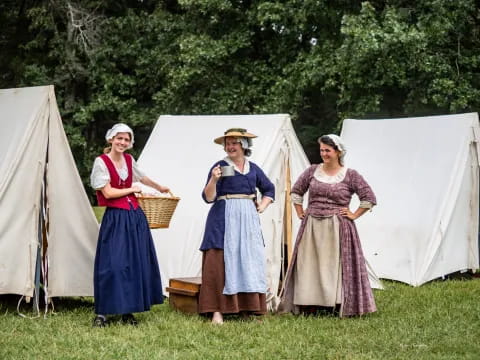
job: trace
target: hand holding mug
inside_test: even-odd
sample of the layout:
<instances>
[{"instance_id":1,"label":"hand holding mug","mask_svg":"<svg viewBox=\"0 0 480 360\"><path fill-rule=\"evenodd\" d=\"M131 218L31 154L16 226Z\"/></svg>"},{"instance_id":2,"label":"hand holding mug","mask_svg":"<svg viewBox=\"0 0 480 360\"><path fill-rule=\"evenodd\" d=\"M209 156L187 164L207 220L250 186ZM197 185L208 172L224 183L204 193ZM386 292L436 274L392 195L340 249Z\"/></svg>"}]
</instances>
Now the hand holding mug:
<instances>
[{"instance_id":1,"label":"hand holding mug","mask_svg":"<svg viewBox=\"0 0 480 360\"><path fill-rule=\"evenodd\" d=\"M211 176L215 181L218 181L222 174L221 169L219 164L212 169Z\"/></svg>"}]
</instances>

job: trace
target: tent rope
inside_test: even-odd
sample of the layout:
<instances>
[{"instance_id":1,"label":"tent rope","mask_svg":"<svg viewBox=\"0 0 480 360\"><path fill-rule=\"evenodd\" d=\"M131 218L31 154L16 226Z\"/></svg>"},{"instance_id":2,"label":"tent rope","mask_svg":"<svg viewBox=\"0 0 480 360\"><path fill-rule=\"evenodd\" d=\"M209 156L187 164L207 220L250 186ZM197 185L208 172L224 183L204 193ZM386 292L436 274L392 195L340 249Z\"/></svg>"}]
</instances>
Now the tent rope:
<instances>
[{"instance_id":1,"label":"tent rope","mask_svg":"<svg viewBox=\"0 0 480 360\"><path fill-rule=\"evenodd\" d=\"M46 318L48 313L49 300L48 293L48 283L47 285L48 280L46 275L47 271L48 256L46 252L45 255L45 260L43 264L42 265L42 275L44 287L44 299L45 305L44 314L44 318Z\"/></svg>"},{"instance_id":2,"label":"tent rope","mask_svg":"<svg viewBox=\"0 0 480 360\"><path fill-rule=\"evenodd\" d=\"M37 313L37 315L35 316L28 316L20 312L20 305L22 301L25 297L25 295L22 295L17 305L17 311L18 315L24 318L31 319L39 318L40 316L40 311L38 305L39 304L36 304L35 309Z\"/></svg>"}]
</instances>

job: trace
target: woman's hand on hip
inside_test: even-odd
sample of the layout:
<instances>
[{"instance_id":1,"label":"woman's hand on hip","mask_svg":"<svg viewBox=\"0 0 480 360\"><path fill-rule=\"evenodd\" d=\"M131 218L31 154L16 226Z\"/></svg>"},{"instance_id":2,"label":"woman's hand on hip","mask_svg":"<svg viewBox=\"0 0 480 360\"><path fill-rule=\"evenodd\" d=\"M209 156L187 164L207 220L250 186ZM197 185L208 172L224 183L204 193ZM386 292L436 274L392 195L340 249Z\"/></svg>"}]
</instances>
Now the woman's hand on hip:
<instances>
[{"instance_id":1,"label":"woman's hand on hip","mask_svg":"<svg viewBox=\"0 0 480 360\"><path fill-rule=\"evenodd\" d=\"M267 207L271 204L272 200L271 198L267 197L262 197L262 199L260 202L256 201L255 200L257 212L259 213L263 213Z\"/></svg>"},{"instance_id":2,"label":"woman's hand on hip","mask_svg":"<svg viewBox=\"0 0 480 360\"><path fill-rule=\"evenodd\" d=\"M305 213L303 209L301 211L297 211L297 217L301 220L303 220L305 217Z\"/></svg>"},{"instance_id":3,"label":"woman's hand on hip","mask_svg":"<svg viewBox=\"0 0 480 360\"><path fill-rule=\"evenodd\" d=\"M354 220L358 217L353 213L351 212L349 208L341 208L340 211L340 215L347 218L351 220Z\"/></svg>"}]
</instances>

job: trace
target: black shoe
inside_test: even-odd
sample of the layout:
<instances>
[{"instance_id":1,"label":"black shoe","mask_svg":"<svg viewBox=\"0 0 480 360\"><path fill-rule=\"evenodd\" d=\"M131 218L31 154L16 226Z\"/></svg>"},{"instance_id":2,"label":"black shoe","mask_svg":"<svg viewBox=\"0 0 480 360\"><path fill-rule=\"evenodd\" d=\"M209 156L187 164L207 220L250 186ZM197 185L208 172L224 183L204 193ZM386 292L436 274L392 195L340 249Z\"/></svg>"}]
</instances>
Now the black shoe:
<instances>
[{"instance_id":1,"label":"black shoe","mask_svg":"<svg viewBox=\"0 0 480 360\"><path fill-rule=\"evenodd\" d=\"M122 314L121 320L124 324L128 324L130 325L137 326L138 325L138 321L136 319L133 315L134 314L124 314L123 316Z\"/></svg>"},{"instance_id":2,"label":"black shoe","mask_svg":"<svg viewBox=\"0 0 480 360\"><path fill-rule=\"evenodd\" d=\"M95 327L104 327L108 325L106 318L103 316L96 316L93 321L92 326Z\"/></svg>"}]
</instances>

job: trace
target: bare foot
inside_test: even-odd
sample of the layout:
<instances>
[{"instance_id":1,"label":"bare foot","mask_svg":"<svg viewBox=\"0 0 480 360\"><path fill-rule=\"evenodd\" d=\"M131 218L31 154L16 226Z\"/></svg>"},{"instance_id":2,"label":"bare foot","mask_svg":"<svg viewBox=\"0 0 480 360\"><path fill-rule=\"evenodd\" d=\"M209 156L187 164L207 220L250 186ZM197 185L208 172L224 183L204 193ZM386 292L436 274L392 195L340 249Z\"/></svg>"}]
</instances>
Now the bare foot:
<instances>
[{"instance_id":1,"label":"bare foot","mask_svg":"<svg viewBox=\"0 0 480 360\"><path fill-rule=\"evenodd\" d=\"M218 312L214 312L212 318L212 324L223 324L223 317L222 313Z\"/></svg>"}]
</instances>

